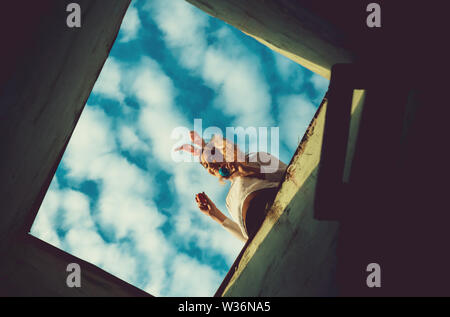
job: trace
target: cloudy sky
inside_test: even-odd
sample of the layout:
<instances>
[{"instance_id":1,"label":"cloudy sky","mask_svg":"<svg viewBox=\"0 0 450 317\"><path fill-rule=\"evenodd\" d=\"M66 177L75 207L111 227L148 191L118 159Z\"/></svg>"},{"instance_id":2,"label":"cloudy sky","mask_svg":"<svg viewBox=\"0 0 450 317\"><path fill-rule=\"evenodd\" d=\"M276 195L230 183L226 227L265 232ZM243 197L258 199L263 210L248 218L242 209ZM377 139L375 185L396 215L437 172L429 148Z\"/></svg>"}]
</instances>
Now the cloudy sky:
<instances>
[{"instance_id":1,"label":"cloudy sky","mask_svg":"<svg viewBox=\"0 0 450 317\"><path fill-rule=\"evenodd\" d=\"M193 129L194 119L202 119L202 128L215 126L225 131L225 127L279 127L279 153L282 161L288 163L326 91L327 81L276 53L221 21L211 17L182 0L133 0L124 20L118 37L84 110L32 228L32 235L87 261L156 296L213 296L243 246L241 242L199 211L194 199L196 193L205 191L226 215L225 198L229 185L222 185L197 163L176 163L171 155L176 141L171 133L178 127Z\"/></svg>"}]
</instances>

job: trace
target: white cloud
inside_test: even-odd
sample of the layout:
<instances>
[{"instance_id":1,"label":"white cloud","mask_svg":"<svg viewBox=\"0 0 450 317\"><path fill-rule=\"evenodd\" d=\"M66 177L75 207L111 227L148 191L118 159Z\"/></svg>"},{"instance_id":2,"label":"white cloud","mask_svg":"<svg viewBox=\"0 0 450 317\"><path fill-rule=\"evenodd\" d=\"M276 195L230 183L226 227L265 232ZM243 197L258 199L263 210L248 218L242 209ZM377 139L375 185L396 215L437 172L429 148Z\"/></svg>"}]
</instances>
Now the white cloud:
<instances>
[{"instance_id":1,"label":"white cloud","mask_svg":"<svg viewBox=\"0 0 450 317\"><path fill-rule=\"evenodd\" d=\"M199 163L193 164L185 163L183 167L174 169L173 174L173 185L176 190L178 197L178 201L182 202L173 217L172 222L176 229L178 236L183 237L183 243L188 244L193 243L202 249L209 250L222 255L230 266L233 262L243 246L243 242L237 239L228 232L217 223L203 214L198 208L194 198L195 194L204 191L222 212L229 217L230 216L225 205L225 198L227 190L230 186L219 184L216 178L206 173Z\"/></svg>"},{"instance_id":2,"label":"white cloud","mask_svg":"<svg viewBox=\"0 0 450 317\"><path fill-rule=\"evenodd\" d=\"M189 227L188 241L196 241L196 244L202 249L209 250L214 250L218 253L223 255L228 265L231 266L237 255L243 247L244 243L233 236L227 231L219 225L208 218L210 222L209 226L201 222L197 225L192 223L190 229Z\"/></svg>"},{"instance_id":3,"label":"white cloud","mask_svg":"<svg viewBox=\"0 0 450 317\"><path fill-rule=\"evenodd\" d=\"M73 190L59 187L56 177L45 197L31 231L33 235L59 248L63 248L75 256L99 266L123 279L130 281L135 282L136 266L135 260L128 254L117 244L110 244L105 242L96 230L90 209L89 198L83 193ZM68 230L67 234L63 237L58 236L56 229ZM57 220L62 219L61 223Z\"/></svg>"},{"instance_id":4,"label":"white cloud","mask_svg":"<svg viewBox=\"0 0 450 317\"><path fill-rule=\"evenodd\" d=\"M135 131L130 128L116 132L113 128L111 119L99 107L87 106L82 115L67 149L63 162L68 171L68 175L71 180L80 183L86 180L92 180L99 183L99 198L97 204L96 220L103 229L113 232L116 239L131 238L141 252L145 251L141 244L151 244L147 238L150 233L155 234L166 219L157 209L153 200L159 189L153 184L153 178L145 171L130 162L124 157L119 154L115 141L116 136L122 143L132 147ZM123 251L113 244L106 244L96 232L83 232L80 228L86 229L89 215L85 214L82 219L77 216L81 214L81 210L77 206L86 206L78 196L72 193L66 207L70 215L65 222L72 224L66 238L68 245L73 253L110 271L129 281L135 268L137 259L143 255L135 254L122 257ZM168 241L162 238L154 248L155 252L164 248L168 248ZM82 235L86 235L80 243L76 242ZM149 273L153 270L154 266L149 265ZM165 255L159 254L160 258Z\"/></svg>"},{"instance_id":5,"label":"white cloud","mask_svg":"<svg viewBox=\"0 0 450 317\"><path fill-rule=\"evenodd\" d=\"M122 193L125 194L133 193L140 196L147 196L145 197L151 200L157 191L151 175L134 164L130 163L126 158L116 153L111 153L101 157L102 167L98 167L96 173L93 173L94 177L101 180L102 184L102 192Z\"/></svg>"},{"instance_id":6,"label":"white cloud","mask_svg":"<svg viewBox=\"0 0 450 317\"><path fill-rule=\"evenodd\" d=\"M120 33L120 42L123 43L131 41L136 39L138 35L139 31L141 27L141 22L139 17L139 13L137 9L133 4L137 2L133 2L128 9L121 26Z\"/></svg>"},{"instance_id":7,"label":"white cloud","mask_svg":"<svg viewBox=\"0 0 450 317\"><path fill-rule=\"evenodd\" d=\"M190 125L186 119L174 105L174 100L176 95L176 91L171 80L161 69L157 63L149 58L143 58L137 66L132 70L134 79L130 86L131 93L136 97L140 104L138 124L139 134L146 138L151 146L151 154L159 160L163 168L168 168L173 163L171 155L174 141L171 137L172 131L177 127Z\"/></svg>"},{"instance_id":8,"label":"white cloud","mask_svg":"<svg viewBox=\"0 0 450 317\"><path fill-rule=\"evenodd\" d=\"M149 152L150 150L149 145L144 142L141 139L138 135L135 127L124 124L119 128L118 134L118 138L122 149L127 150L133 152Z\"/></svg>"},{"instance_id":9,"label":"white cloud","mask_svg":"<svg viewBox=\"0 0 450 317\"><path fill-rule=\"evenodd\" d=\"M170 288L170 294L174 294L171 296L186 296L185 293L192 297L205 296L211 296L219 287L221 280L221 276L210 267L197 261L197 260L183 254L178 254L173 260L171 264L171 272L172 276Z\"/></svg>"},{"instance_id":10,"label":"white cloud","mask_svg":"<svg viewBox=\"0 0 450 317\"><path fill-rule=\"evenodd\" d=\"M117 238L123 238L131 235L135 235L136 240L139 240L141 235L146 232L154 230L160 226L166 221L166 217L160 214L154 204L150 201L137 194L128 188L126 192L107 189L102 191L99 201L100 219L101 223L105 226L113 226Z\"/></svg>"},{"instance_id":11,"label":"white cloud","mask_svg":"<svg viewBox=\"0 0 450 317\"><path fill-rule=\"evenodd\" d=\"M273 50L273 54L275 61L275 65L278 72L284 83L291 86L293 88L301 88L305 81L305 70L303 67L284 56L274 51Z\"/></svg>"},{"instance_id":12,"label":"white cloud","mask_svg":"<svg viewBox=\"0 0 450 317\"><path fill-rule=\"evenodd\" d=\"M180 58L181 64L190 69L196 68L200 66L204 51L207 45L206 40L205 27L209 24L208 16L200 12L194 7L185 1L177 1L158 0L147 2L145 9L151 13L158 26L163 33L167 45L176 51Z\"/></svg>"},{"instance_id":13,"label":"white cloud","mask_svg":"<svg viewBox=\"0 0 450 317\"><path fill-rule=\"evenodd\" d=\"M309 97L305 95L290 95L286 96L283 96L278 99L279 109L279 121L282 132L285 137L283 140L290 149L296 149L303 136L317 109L317 107L311 102Z\"/></svg>"},{"instance_id":14,"label":"white cloud","mask_svg":"<svg viewBox=\"0 0 450 317\"><path fill-rule=\"evenodd\" d=\"M144 288L152 294L173 295L169 290L173 277L168 270L176 250L172 242L162 234L159 228L168 219L160 214L152 200L154 185L147 173L118 155L111 119L98 107L87 106L80 120L80 124L74 134L64 159L64 163L69 172L70 177L79 181L89 179L101 182L97 219L103 228L113 231L116 239L131 238L139 255L133 254L131 259L145 257L148 269L148 281ZM149 138L153 154L162 162L169 166L175 183L176 200L190 202L188 210L183 208L172 215L174 224L178 222L178 216L186 212L195 220L188 233L177 233L185 239L225 256L230 264L240 250L241 242L229 236L230 242L222 243L227 233L221 232L222 228L200 213L195 204L193 190L201 191L205 189L205 177L213 185L207 193L215 198L217 188L222 189L215 178L208 176L199 164L187 164L181 168L170 159L171 144L174 141L169 139L172 127L185 123L185 119L172 104L175 93L172 82L153 61L144 59L142 64L133 69L136 80L130 87L141 103L139 132L131 128L122 128L116 133L121 145L131 146L140 133ZM121 277L133 278L132 269L124 269L128 265L134 269L136 264L124 262L118 256L113 267L108 267L109 260L104 260L107 251L111 259L120 252L105 244L98 234L81 232L75 224L67 235L67 243L74 254L103 267L118 273ZM206 281L211 291L218 287L217 273L210 273L205 277L214 277L214 282ZM199 218L216 227L217 231L212 233L198 222ZM81 234L85 234L84 240L75 245ZM198 273L191 274L201 279L200 273L208 269L203 269ZM191 295L191 291L186 289L184 295ZM78 199L74 205L83 205Z\"/></svg>"},{"instance_id":15,"label":"white cloud","mask_svg":"<svg viewBox=\"0 0 450 317\"><path fill-rule=\"evenodd\" d=\"M223 199L226 188L221 186L214 177L209 177L197 163L175 164L170 158L173 142L170 137L173 128L180 126L188 126L193 123L187 121L174 102L177 92L171 81L154 60L143 58L133 72L132 93L139 99L141 107L139 121L140 133L148 138L152 148L151 152L173 176L173 185L179 202L183 202L181 207L173 217L178 234L188 241L192 241L204 248L212 249L224 255L228 262L233 262L243 243L228 234L225 230L211 220L206 218L198 209L194 200L195 193L207 190L207 193L226 214L225 205L220 203ZM269 114L271 99L266 82L262 79L259 61L249 53L244 51L230 34L223 30L217 33L218 38L229 43L227 53L219 52L218 48L207 47L205 28L208 24L208 18L183 1L155 1L147 4L163 34L167 44L178 55L183 66L196 72L204 78L207 84L219 91L218 103L225 103L224 112L238 117L237 121L242 125L259 123L265 125L273 122ZM216 228L212 233L210 228Z\"/></svg>"},{"instance_id":16,"label":"white cloud","mask_svg":"<svg viewBox=\"0 0 450 317\"><path fill-rule=\"evenodd\" d=\"M203 71L202 75L206 82L217 91L216 107L225 113L229 115L235 116L235 125L246 127L249 126L270 126L274 123L270 112L271 108L271 97L268 86L261 71L258 60L250 56L243 54L238 57L233 57L228 53L221 49L210 47L205 54Z\"/></svg>"},{"instance_id":17,"label":"white cloud","mask_svg":"<svg viewBox=\"0 0 450 317\"><path fill-rule=\"evenodd\" d=\"M96 179L98 175L103 169L101 160L103 156L116 150L116 146L114 137L111 133L111 121L101 108L87 105L84 110L75 129L63 158L63 163L69 170L69 176L78 180L87 179Z\"/></svg>"},{"instance_id":18,"label":"white cloud","mask_svg":"<svg viewBox=\"0 0 450 317\"><path fill-rule=\"evenodd\" d=\"M170 242L168 240L161 231L157 230L143 232L136 241L136 248L140 253L144 255L147 261L149 282L144 287L145 290L156 296L163 296L171 295L168 291L168 285L173 277L169 273L168 269L177 251L177 246Z\"/></svg>"},{"instance_id":19,"label":"white cloud","mask_svg":"<svg viewBox=\"0 0 450 317\"><path fill-rule=\"evenodd\" d=\"M122 279L135 283L137 274L136 259L117 244L110 243L106 243L95 230L89 230L81 228L73 228L66 234L66 242L71 253L76 256L94 264L104 269Z\"/></svg>"},{"instance_id":20,"label":"white cloud","mask_svg":"<svg viewBox=\"0 0 450 317\"><path fill-rule=\"evenodd\" d=\"M65 240L71 253L76 256L81 258L89 262L94 263L98 265L102 265L104 258L104 251L105 243L99 234L91 229L77 228L72 228L66 233Z\"/></svg>"},{"instance_id":21,"label":"white cloud","mask_svg":"<svg viewBox=\"0 0 450 317\"><path fill-rule=\"evenodd\" d=\"M109 117L100 109L96 107L88 106L84 111L70 143L63 161L69 172L68 174L72 179L81 181L87 179L99 182L100 186L99 208L100 212L99 219L106 226L113 226L118 237L123 237L133 231L139 230L143 225L148 231L162 224L165 220L158 212L152 201L158 189L154 186L152 177L145 171L131 163L117 152L114 138L114 134Z\"/></svg>"},{"instance_id":22,"label":"white cloud","mask_svg":"<svg viewBox=\"0 0 450 317\"><path fill-rule=\"evenodd\" d=\"M155 61L144 57L136 68L132 90L135 95L140 101L141 106L139 122L139 127L142 134L148 137L152 146L152 153L169 173L173 175L172 182L176 195L176 201L182 202L180 207L172 217L179 235L184 237L187 241L191 241L205 248L211 249L224 255L230 263L242 247L242 243L228 234L229 241L222 244L216 243L219 239L214 236L225 237L220 226L206 217L199 211L194 199L194 194L207 189L207 193L226 214L226 208L220 202L224 199L225 187L219 184L217 179L207 174L199 163L175 163L171 158L172 145L175 141L170 138L172 130L178 126L190 126L184 116L174 104L174 99L176 95L176 91L171 80L164 73ZM194 224L193 219L200 220L206 220L200 224L205 230ZM214 226L220 230L212 232L207 230ZM202 241L215 241L212 245Z\"/></svg>"},{"instance_id":23,"label":"white cloud","mask_svg":"<svg viewBox=\"0 0 450 317\"><path fill-rule=\"evenodd\" d=\"M114 58L110 57L105 63L97 81L96 82L93 89L93 93L99 94L104 96L108 98L123 102L125 97L120 88L121 78L121 71L119 67L118 63Z\"/></svg>"},{"instance_id":24,"label":"white cloud","mask_svg":"<svg viewBox=\"0 0 450 317\"><path fill-rule=\"evenodd\" d=\"M74 190L59 189L46 203L50 211L42 221L44 229L59 225L68 231L61 244L74 254L132 283L139 282L144 289L154 295L211 296L219 286L223 277L207 263L202 263L177 251L181 244L194 244L214 255L221 254L230 265L242 247L242 243L198 210L194 197L195 193L205 191L225 214L224 199L227 187L219 184L217 179L207 174L198 163L175 164L171 157L172 145L171 132L175 127L192 125L176 102L177 91L172 81L157 63L146 56L129 68L113 58L109 58L94 88L94 93L119 101L123 108L125 96L135 97L140 109L124 112L124 116L113 121L100 107L90 106L86 107L75 130L63 160L68 180L76 186L87 180L96 181L99 187L99 199L91 205L88 196ZM205 31L209 19L184 1L154 1L146 3L152 10L168 44L179 57L182 65L202 78L206 84L218 92L216 103L226 113L234 116L240 125L268 125L274 122L270 113L271 99L268 86L263 76L259 59L246 50L227 30L221 29L214 36L222 42L207 46ZM154 200L159 191L170 191L156 182L150 173L161 167L172 176L169 189L174 193L170 221L175 230L172 236L165 236L161 228L169 219L159 211ZM131 7L124 24L122 41L132 40L139 30L138 16ZM148 164L156 167L146 172L120 154L120 149L136 152L141 151L148 157ZM112 242L106 242L98 232L98 227L113 233ZM141 264L148 268L144 278L137 281L137 270ZM134 250L127 250L120 242L122 238L130 239ZM130 121L130 114L137 115L138 121L133 127L124 125ZM55 224L58 207L61 214L62 224ZM54 231L53 240L59 238Z\"/></svg>"},{"instance_id":25,"label":"white cloud","mask_svg":"<svg viewBox=\"0 0 450 317\"><path fill-rule=\"evenodd\" d=\"M61 203L60 201L57 178L56 175L52 182L50 187L45 196L36 218L31 229L31 234L39 238L56 247L61 247L61 242L57 233L55 224L56 222L57 213Z\"/></svg>"},{"instance_id":26,"label":"white cloud","mask_svg":"<svg viewBox=\"0 0 450 317\"><path fill-rule=\"evenodd\" d=\"M217 91L216 107L221 111L236 118L234 124L241 126L269 126L273 124L273 119L270 113L271 103L271 96L269 92L269 87L264 78L261 68L259 59L242 45L227 28L222 28L213 35L216 40L216 44L208 45L206 34L206 28L209 22L207 15L198 11L195 7L183 1L156 1L147 8L163 33L167 44L179 58L182 65L201 76L207 85Z\"/></svg>"},{"instance_id":27,"label":"white cloud","mask_svg":"<svg viewBox=\"0 0 450 317\"><path fill-rule=\"evenodd\" d=\"M61 226L63 229L67 229L76 227L88 229L93 229L94 223L91 218L90 213L89 197L82 193L74 190L67 189L60 191L59 196L61 200L61 206L62 210L61 214L63 218Z\"/></svg>"},{"instance_id":28,"label":"white cloud","mask_svg":"<svg viewBox=\"0 0 450 317\"><path fill-rule=\"evenodd\" d=\"M172 145L175 141L170 138L172 130L178 126L190 126L184 116L173 103L177 93L171 80L162 70L157 63L148 58L144 58L134 68L123 70L122 78L135 78L130 83L130 91L138 100L140 105L138 125L138 132L127 130L128 139L136 141L136 133L146 137L151 145L151 155L156 157L165 169L173 175L173 183L178 201L183 201L183 207L174 216L174 223L179 224L178 218L184 213L188 214L189 219L204 219L207 224L217 227L218 237L224 237L223 230L220 226L200 213L195 203L194 198L195 193L208 189L208 194L219 205L220 200L224 198L225 188L218 183L217 179L207 174L198 163L188 163L181 165L171 160ZM199 232L207 232L200 229L191 227L188 232L181 232L186 238L203 246L224 254L228 261L232 261L243 244L233 237L229 237L230 243L225 247L219 243L207 245L199 239ZM101 199L101 209L112 211L108 213L112 217L114 208L107 208L104 206L119 206L124 203L117 202L106 204L106 202L114 199L105 200ZM122 144L126 144L123 136L125 132L120 132ZM209 236L201 235L205 241L211 238L211 232ZM104 126L108 126L106 119L100 119ZM221 209L226 213L226 209L222 203ZM120 228L121 235L125 234L125 230ZM124 221L122 226L127 226L128 222ZM123 221L117 220L117 226ZM211 241L219 241L216 237ZM112 167L108 170L117 170Z\"/></svg>"},{"instance_id":29,"label":"white cloud","mask_svg":"<svg viewBox=\"0 0 450 317\"><path fill-rule=\"evenodd\" d=\"M328 89L329 81L329 80L319 75L315 74L313 74L310 80L316 90L320 92L324 92Z\"/></svg>"}]
</instances>

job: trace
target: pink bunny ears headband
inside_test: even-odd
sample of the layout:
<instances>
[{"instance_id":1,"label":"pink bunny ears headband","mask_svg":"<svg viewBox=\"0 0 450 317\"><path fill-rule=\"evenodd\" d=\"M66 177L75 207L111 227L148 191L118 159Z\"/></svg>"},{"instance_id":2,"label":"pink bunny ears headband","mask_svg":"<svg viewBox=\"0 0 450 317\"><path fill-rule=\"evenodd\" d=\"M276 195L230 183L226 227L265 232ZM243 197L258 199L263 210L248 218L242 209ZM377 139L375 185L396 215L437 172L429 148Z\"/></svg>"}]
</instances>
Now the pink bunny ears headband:
<instances>
[{"instance_id":1,"label":"pink bunny ears headband","mask_svg":"<svg viewBox=\"0 0 450 317\"><path fill-rule=\"evenodd\" d=\"M233 162L239 160L245 160L245 155L239 149L236 145L230 142L221 135L214 135L207 144L202 137L198 133L194 131L190 131L190 138L193 144L198 146L197 148L190 144L184 144L174 150L179 151L181 150L190 153L194 156L199 156L202 158L202 154L206 154L206 157L203 157L207 162L223 162L225 157L225 162ZM202 163L202 160L199 161Z\"/></svg>"},{"instance_id":2,"label":"pink bunny ears headband","mask_svg":"<svg viewBox=\"0 0 450 317\"><path fill-rule=\"evenodd\" d=\"M201 148L197 148L190 144L184 144L181 146L175 149L175 151L184 151L190 153L194 156L200 156L202 153L206 145L206 143L202 137L196 132L194 131L190 131L190 138L192 142L196 145L200 147Z\"/></svg>"}]
</instances>

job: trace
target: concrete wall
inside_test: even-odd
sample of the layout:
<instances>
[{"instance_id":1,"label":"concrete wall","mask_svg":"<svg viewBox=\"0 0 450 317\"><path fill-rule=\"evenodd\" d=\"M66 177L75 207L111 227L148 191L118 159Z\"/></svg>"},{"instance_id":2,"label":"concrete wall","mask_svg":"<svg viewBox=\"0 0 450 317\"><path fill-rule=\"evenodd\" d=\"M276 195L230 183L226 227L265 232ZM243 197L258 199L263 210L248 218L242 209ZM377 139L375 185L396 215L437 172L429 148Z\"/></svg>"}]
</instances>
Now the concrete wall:
<instances>
[{"instance_id":1,"label":"concrete wall","mask_svg":"<svg viewBox=\"0 0 450 317\"><path fill-rule=\"evenodd\" d=\"M344 47L345 35L333 25L306 9L302 1L282 0L270 0L266 1L254 0L243 1L239 0L186 0L211 15L220 19L234 26L259 41L263 44L324 77L329 78L332 65L339 63L351 62L354 58L353 54Z\"/></svg>"},{"instance_id":2,"label":"concrete wall","mask_svg":"<svg viewBox=\"0 0 450 317\"><path fill-rule=\"evenodd\" d=\"M352 62L370 82L364 102L364 109L353 113L344 172L344 198L335 207L326 207L339 218L339 246L336 251L337 223L315 221L312 202L316 193L317 167L320 157L325 104L319 113L293 162L289 179L283 183L275 205L254 241L250 242L218 291L218 295L233 296L278 295L336 295L336 277L340 295L449 295L450 281L448 248L450 215L447 211L446 191L448 181L442 170L448 170L447 139L448 107L444 104L448 70L448 48L445 44L445 8L441 5L426 6L411 3L406 6L399 1L381 1L382 28L369 28L366 24L368 0L333 1L285 0L250 1L186 0L206 12L234 26L262 43L326 78L330 77L331 65L338 63ZM380 263L383 272L383 288L368 288L366 266L371 262ZM333 273L337 264L337 278Z\"/></svg>"},{"instance_id":3,"label":"concrete wall","mask_svg":"<svg viewBox=\"0 0 450 317\"><path fill-rule=\"evenodd\" d=\"M285 179L267 218L254 240L250 242L217 295L230 296L450 296L450 255L447 251L450 242L447 184L448 159L447 136L444 132L448 116L444 116L439 97L432 88L419 90L396 86L396 78L389 78L379 87L356 92L354 96L352 118L350 126L344 180L347 184L343 202L329 207L339 222L314 220L314 200L317 188L317 168L321 154L326 104L318 112L290 165ZM366 267L372 262L380 265L381 287L369 288L365 282L370 273Z\"/></svg>"},{"instance_id":4,"label":"concrete wall","mask_svg":"<svg viewBox=\"0 0 450 317\"><path fill-rule=\"evenodd\" d=\"M227 284L223 286L223 296L329 296L338 295L336 280L336 251L339 223L330 221L319 221L314 218L314 201L317 178L318 165L320 158L327 102L324 102L317 112L295 154L289 165L286 175L272 207L269 211L268 216L255 237L248 245L237 265L236 269ZM349 148L353 149L358 131L364 99L364 91L359 90L354 93L350 131ZM349 150L348 160L353 157L353 150Z\"/></svg>"},{"instance_id":5,"label":"concrete wall","mask_svg":"<svg viewBox=\"0 0 450 317\"><path fill-rule=\"evenodd\" d=\"M57 0L2 2L0 14L2 37L9 47L1 52L0 100L0 296L148 296L144 292L90 264L49 245L27 234L32 224L76 124L118 33L124 15L129 5L130 0L78 0L82 10L82 28L69 29L66 25L66 5L73 1ZM67 273L66 269L68 262L81 264L81 288L68 288L66 284Z\"/></svg>"},{"instance_id":6,"label":"concrete wall","mask_svg":"<svg viewBox=\"0 0 450 317\"><path fill-rule=\"evenodd\" d=\"M87 296L150 296L147 293L127 283L89 263L73 256L50 245L30 235L27 235L10 246L7 258L0 262L0 296L68 296L72 297ZM65 271L69 263L77 263L80 267L80 287L69 288L66 283L67 278L71 272Z\"/></svg>"},{"instance_id":7,"label":"concrete wall","mask_svg":"<svg viewBox=\"0 0 450 317\"><path fill-rule=\"evenodd\" d=\"M357 163L347 164L346 175L358 200L354 205L352 216L339 226L344 249L340 267L345 269L340 276L348 287L347 294L357 295L367 291L362 268L369 261L386 259L383 264L388 282L384 294L448 294L450 258L447 254L449 215L447 211L445 167L449 165L445 155L448 133L440 131L448 125L442 108L446 106L433 82L429 90L418 90L408 103L405 121L403 110L403 92L397 94L395 86L416 79L427 83L434 69L441 70L448 53L434 45L434 38L445 38L445 29L437 22L446 20L431 16L432 24L416 23L423 20L422 7L416 7L415 15L408 14L401 5L383 17L384 26L381 32L370 30L374 36L360 42L369 33L353 34L351 47L347 33L354 29L343 14L335 15L332 7L321 8L304 0L248 0L187 0L203 10L237 27L254 38L328 79L332 64L353 61L355 50L384 67L379 81L390 80L381 90L375 91L368 112L366 102L362 116L358 106L353 114L347 156ZM78 0L83 11L82 29L68 29L65 25L67 0L3 1L0 13L0 31L8 48L1 51L0 98L0 273L0 294L8 295L146 295L97 268L26 235L34 219L81 112L113 43L130 0ZM260 231L244 251L223 292L225 296L335 295L337 291L335 278L337 222L315 221L313 206L324 123L324 113L327 105L323 104L292 161L275 203ZM85 269L84 290L69 290L65 284L67 262L80 262ZM359 120L365 116L364 137L360 138ZM418 47L416 34L422 34ZM418 110L410 111L415 102Z\"/></svg>"},{"instance_id":8,"label":"concrete wall","mask_svg":"<svg viewBox=\"0 0 450 317\"><path fill-rule=\"evenodd\" d=\"M82 27L71 29L66 26L66 5L72 1L46 0L37 2L27 2L25 11L23 2L2 3L1 19L8 22L9 26L0 31L11 35L5 37L14 39L2 62L9 65L10 72L4 77L0 91L0 178L0 247L9 243L9 239L29 230L70 137L93 86L113 44L130 1L124 0L107 2L99 0L83 0L77 1L82 7ZM33 20L26 17L34 16Z\"/></svg>"}]
</instances>

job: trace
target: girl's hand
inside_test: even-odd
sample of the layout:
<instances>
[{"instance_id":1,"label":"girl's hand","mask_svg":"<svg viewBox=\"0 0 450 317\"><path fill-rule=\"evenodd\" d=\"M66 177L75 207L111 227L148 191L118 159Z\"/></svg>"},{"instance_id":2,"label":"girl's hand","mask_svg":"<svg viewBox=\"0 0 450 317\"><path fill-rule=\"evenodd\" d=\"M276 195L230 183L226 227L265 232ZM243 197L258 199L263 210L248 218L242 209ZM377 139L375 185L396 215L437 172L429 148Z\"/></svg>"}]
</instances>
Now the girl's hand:
<instances>
[{"instance_id":1,"label":"girl's hand","mask_svg":"<svg viewBox=\"0 0 450 317\"><path fill-rule=\"evenodd\" d=\"M223 224L223 223L227 218L215 205L204 192L197 194L195 198L199 208L203 213L209 216L214 220L221 224Z\"/></svg>"},{"instance_id":2,"label":"girl's hand","mask_svg":"<svg viewBox=\"0 0 450 317\"><path fill-rule=\"evenodd\" d=\"M210 216L212 216L213 215L215 210L215 206L209 198L203 191L202 193L198 193L195 197L195 199L197 203L200 210L204 213Z\"/></svg>"}]
</instances>

